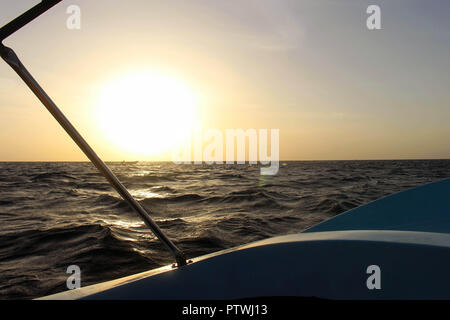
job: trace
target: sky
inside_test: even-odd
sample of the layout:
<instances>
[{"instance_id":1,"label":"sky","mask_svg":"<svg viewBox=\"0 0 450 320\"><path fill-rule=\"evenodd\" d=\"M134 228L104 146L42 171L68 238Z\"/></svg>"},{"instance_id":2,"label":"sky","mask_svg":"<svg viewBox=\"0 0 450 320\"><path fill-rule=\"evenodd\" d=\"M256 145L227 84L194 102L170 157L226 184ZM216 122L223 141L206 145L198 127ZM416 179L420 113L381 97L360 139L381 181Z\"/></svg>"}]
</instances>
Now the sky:
<instances>
[{"instance_id":1,"label":"sky","mask_svg":"<svg viewBox=\"0 0 450 320\"><path fill-rule=\"evenodd\" d=\"M105 160L170 160L169 151L161 151L154 146L170 142L167 132L174 132L190 119L191 127L220 130L233 129L279 129L279 147L281 160L409 159L450 158L450 2L443 0L426 1L406 0L385 1L327 0L178 0L155 1L149 0L72 0L63 2L4 41L5 45L13 48L24 64L98 154ZM88 160L8 65L2 62L0 66L0 161L84 161ZM0 21L3 25L38 2L34 0L1 1ZM381 7L381 30L368 30L366 9L371 3ZM81 10L81 28L73 30L66 27L69 5L77 5ZM139 79L145 83L141 86L135 84ZM132 79L123 87L124 79Z\"/></svg>"}]
</instances>

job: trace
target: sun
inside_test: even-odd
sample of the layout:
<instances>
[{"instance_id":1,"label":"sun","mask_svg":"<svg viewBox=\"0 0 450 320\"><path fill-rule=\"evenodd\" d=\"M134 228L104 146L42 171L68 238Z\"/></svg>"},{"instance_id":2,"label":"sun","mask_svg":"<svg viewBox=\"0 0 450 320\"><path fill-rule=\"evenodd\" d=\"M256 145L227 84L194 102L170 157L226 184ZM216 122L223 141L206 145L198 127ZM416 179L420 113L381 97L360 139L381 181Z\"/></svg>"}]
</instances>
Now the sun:
<instances>
[{"instance_id":1,"label":"sun","mask_svg":"<svg viewBox=\"0 0 450 320\"><path fill-rule=\"evenodd\" d=\"M143 156L155 155L167 151L183 142L195 126L197 118L196 112L197 100L195 94L181 81L176 78L154 72L139 72L121 77L110 82L101 90L97 106L97 118L103 132L109 141L125 152Z\"/></svg>"}]
</instances>

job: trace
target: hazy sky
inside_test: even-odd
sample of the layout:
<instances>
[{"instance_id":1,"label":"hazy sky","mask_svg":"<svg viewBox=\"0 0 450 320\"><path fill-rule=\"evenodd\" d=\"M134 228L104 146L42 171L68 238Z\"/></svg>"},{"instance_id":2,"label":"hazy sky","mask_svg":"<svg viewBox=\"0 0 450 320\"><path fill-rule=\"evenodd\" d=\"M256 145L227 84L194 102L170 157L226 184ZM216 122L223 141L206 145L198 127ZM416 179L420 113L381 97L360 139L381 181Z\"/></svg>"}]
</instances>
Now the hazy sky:
<instances>
[{"instance_id":1,"label":"hazy sky","mask_svg":"<svg viewBox=\"0 0 450 320\"><path fill-rule=\"evenodd\" d=\"M110 81L140 70L150 70L177 78L193 91L198 99L198 118L204 128L256 128L280 128L280 158L285 159L363 159L450 158L450 2L446 0L423 1L407 0L384 1L264 0L192 0L188 1L112 0L73 0L62 2L53 9L6 40L5 45L12 47L30 71L98 153L107 160L165 160L165 154L142 157L123 150L110 142L98 122L99 93ZM0 67L0 161L18 161L87 160L81 152L11 69L1 60ZM4 1L0 3L0 24L4 24L39 1ZM381 30L366 29L366 8L370 3L381 6ZM66 8L73 3L81 8L81 30L68 30ZM117 130L127 130L132 124L128 123Z\"/></svg>"}]
</instances>

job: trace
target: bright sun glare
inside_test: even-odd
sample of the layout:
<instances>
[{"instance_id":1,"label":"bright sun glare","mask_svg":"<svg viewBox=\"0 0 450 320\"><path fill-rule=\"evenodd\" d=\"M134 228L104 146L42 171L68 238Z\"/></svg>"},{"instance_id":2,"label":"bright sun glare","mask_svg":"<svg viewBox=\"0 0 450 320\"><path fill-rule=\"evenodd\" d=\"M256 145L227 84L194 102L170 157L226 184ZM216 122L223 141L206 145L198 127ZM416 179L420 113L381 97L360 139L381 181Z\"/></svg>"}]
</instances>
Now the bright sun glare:
<instances>
[{"instance_id":1,"label":"bright sun glare","mask_svg":"<svg viewBox=\"0 0 450 320\"><path fill-rule=\"evenodd\" d=\"M195 125L196 119L196 97L190 89L177 79L153 72L143 72L128 75L115 80L106 85L101 92L97 108L97 116L104 133L110 141L123 150L138 155L153 155L167 151L179 145L188 136Z\"/></svg>"}]
</instances>

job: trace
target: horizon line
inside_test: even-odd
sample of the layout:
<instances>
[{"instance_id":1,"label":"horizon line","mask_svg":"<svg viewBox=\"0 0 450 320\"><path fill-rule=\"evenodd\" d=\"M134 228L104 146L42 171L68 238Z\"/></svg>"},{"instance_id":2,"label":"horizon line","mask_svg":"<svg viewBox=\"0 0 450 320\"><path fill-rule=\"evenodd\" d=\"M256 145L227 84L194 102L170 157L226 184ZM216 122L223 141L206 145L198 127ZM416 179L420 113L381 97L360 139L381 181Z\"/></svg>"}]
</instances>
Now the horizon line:
<instances>
[{"instance_id":1,"label":"horizon line","mask_svg":"<svg viewBox=\"0 0 450 320\"><path fill-rule=\"evenodd\" d=\"M415 161L438 160L450 160L450 158L376 158L374 159L299 159L279 160L280 163L285 162L314 162L339 161ZM57 162L64 162L83 163L87 163L92 162L89 160L0 160L0 163L34 163ZM105 163L139 162L145 163L148 162L174 162L171 160L104 160ZM223 163L218 165L226 165L227 164L224 160ZM181 163L184 164L194 164L193 161L190 163ZM246 160L244 164L249 164ZM204 161L200 164L206 164ZM235 160L233 164L237 164ZM254 165L262 165L258 163ZM217 165L215 162L214 165Z\"/></svg>"}]
</instances>

